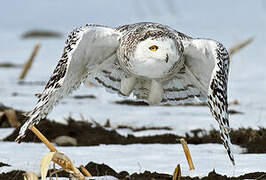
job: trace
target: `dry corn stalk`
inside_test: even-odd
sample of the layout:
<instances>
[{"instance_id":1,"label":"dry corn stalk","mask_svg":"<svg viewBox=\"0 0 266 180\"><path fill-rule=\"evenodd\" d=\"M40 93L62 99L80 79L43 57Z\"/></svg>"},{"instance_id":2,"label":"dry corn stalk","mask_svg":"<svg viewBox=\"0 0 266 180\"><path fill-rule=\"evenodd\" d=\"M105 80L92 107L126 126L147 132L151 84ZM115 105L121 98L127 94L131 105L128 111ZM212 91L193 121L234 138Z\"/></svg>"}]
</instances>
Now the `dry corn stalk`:
<instances>
[{"instance_id":1,"label":"dry corn stalk","mask_svg":"<svg viewBox=\"0 0 266 180\"><path fill-rule=\"evenodd\" d=\"M2 110L0 113L0 123L2 121L5 114Z\"/></svg>"},{"instance_id":2,"label":"dry corn stalk","mask_svg":"<svg viewBox=\"0 0 266 180\"><path fill-rule=\"evenodd\" d=\"M28 71L31 67L33 61L40 47L40 43L39 43L35 45L30 57L26 62L23 67L23 69L19 77L19 81L20 80L24 79Z\"/></svg>"},{"instance_id":3,"label":"dry corn stalk","mask_svg":"<svg viewBox=\"0 0 266 180\"><path fill-rule=\"evenodd\" d=\"M26 172L23 174L24 180L38 180L38 176L33 172Z\"/></svg>"},{"instance_id":4,"label":"dry corn stalk","mask_svg":"<svg viewBox=\"0 0 266 180\"><path fill-rule=\"evenodd\" d=\"M181 180L181 173L180 164L178 164L174 171L172 180Z\"/></svg>"},{"instance_id":5,"label":"dry corn stalk","mask_svg":"<svg viewBox=\"0 0 266 180\"><path fill-rule=\"evenodd\" d=\"M50 152L44 156L41 160L41 176L42 180L43 180L46 178L48 170L49 165L51 161L52 161L61 166L67 172L71 174L77 178L81 180L85 180L85 178L80 172L73 164L69 158L65 155L63 153L57 152Z\"/></svg>"},{"instance_id":6,"label":"dry corn stalk","mask_svg":"<svg viewBox=\"0 0 266 180\"><path fill-rule=\"evenodd\" d=\"M42 178L45 178L47 174L48 168L48 166L51 160L62 167L64 170L72 174L77 178L81 180L85 180L85 178L81 172L76 168L67 156L62 153L58 152L56 149L47 139L35 126L31 125L29 128L52 152L51 152L44 156L41 162L41 168Z\"/></svg>"},{"instance_id":7,"label":"dry corn stalk","mask_svg":"<svg viewBox=\"0 0 266 180\"><path fill-rule=\"evenodd\" d=\"M231 56L236 52L240 50L249 44L254 40L254 37L252 37L248 39L247 40L240 43L234 46L229 49L229 55Z\"/></svg>"},{"instance_id":8,"label":"dry corn stalk","mask_svg":"<svg viewBox=\"0 0 266 180\"><path fill-rule=\"evenodd\" d=\"M7 109L3 111L5 112L4 113L7 118L9 123L11 127L18 127L22 124L19 122L18 122L15 110L11 109Z\"/></svg>"},{"instance_id":9,"label":"dry corn stalk","mask_svg":"<svg viewBox=\"0 0 266 180\"><path fill-rule=\"evenodd\" d=\"M46 178L49 166L49 164L51 161L53 157L56 152L50 152L44 156L43 157L41 160L40 164L41 178L43 180Z\"/></svg>"},{"instance_id":10,"label":"dry corn stalk","mask_svg":"<svg viewBox=\"0 0 266 180\"><path fill-rule=\"evenodd\" d=\"M57 152L56 148L52 145L44 135L33 125L29 126L29 128L43 143L51 150L49 151L56 152Z\"/></svg>"},{"instance_id":11,"label":"dry corn stalk","mask_svg":"<svg viewBox=\"0 0 266 180\"><path fill-rule=\"evenodd\" d=\"M52 159L53 161L54 162L62 167L63 167L64 170L72 174L77 178L81 180L85 180L85 178L81 172L76 168L67 156L62 153L58 152L56 152L53 157Z\"/></svg>"},{"instance_id":12,"label":"dry corn stalk","mask_svg":"<svg viewBox=\"0 0 266 180\"><path fill-rule=\"evenodd\" d=\"M92 177L92 176L86 168L82 165L80 165L80 168L83 174L88 177Z\"/></svg>"},{"instance_id":13,"label":"dry corn stalk","mask_svg":"<svg viewBox=\"0 0 266 180\"><path fill-rule=\"evenodd\" d=\"M188 162L190 170L196 169L195 168L192 160L189 149L187 145L187 141L186 143L185 139L181 138L180 141L182 145L184 152Z\"/></svg>"},{"instance_id":14,"label":"dry corn stalk","mask_svg":"<svg viewBox=\"0 0 266 180\"><path fill-rule=\"evenodd\" d=\"M64 170L72 174L74 173L74 171L75 167L71 161L65 154L58 152L56 152L53 156L52 160L57 164L64 168Z\"/></svg>"},{"instance_id":15,"label":"dry corn stalk","mask_svg":"<svg viewBox=\"0 0 266 180\"><path fill-rule=\"evenodd\" d=\"M0 113L0 118L5 114L2 110Z\"/></svg>"}]
</instances>

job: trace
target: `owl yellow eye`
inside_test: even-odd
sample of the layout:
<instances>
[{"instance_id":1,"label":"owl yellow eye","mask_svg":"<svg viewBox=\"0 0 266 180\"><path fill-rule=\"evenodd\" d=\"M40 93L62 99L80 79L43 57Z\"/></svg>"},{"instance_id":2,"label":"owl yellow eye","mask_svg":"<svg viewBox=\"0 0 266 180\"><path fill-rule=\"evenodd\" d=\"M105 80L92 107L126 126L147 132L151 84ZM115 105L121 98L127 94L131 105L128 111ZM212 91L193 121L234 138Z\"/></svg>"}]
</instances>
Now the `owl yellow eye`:
<instances>
[{"instance_id":1,"label":"owl yellow eye","mask_svg":"<svg viewBox=\"0 0 266 180\"><path fill-rule=\"evenodd\" d=\"M151 46L148 48L152 51L156 51L158 48L158 46L154 45L152 46Z\"/></svg>"}]
</instances>

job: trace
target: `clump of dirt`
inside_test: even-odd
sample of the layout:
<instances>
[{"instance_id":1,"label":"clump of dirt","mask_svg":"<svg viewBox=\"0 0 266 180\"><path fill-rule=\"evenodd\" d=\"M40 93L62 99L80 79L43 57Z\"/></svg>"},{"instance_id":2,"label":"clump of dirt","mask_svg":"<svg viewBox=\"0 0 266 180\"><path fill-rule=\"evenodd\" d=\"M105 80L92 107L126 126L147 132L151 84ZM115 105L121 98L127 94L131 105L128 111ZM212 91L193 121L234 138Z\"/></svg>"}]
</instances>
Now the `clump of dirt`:
<instances>
[{"instance_id":1,"label":"clump of dirt","mask_svg":"<svg viewBox=\"0 0 266 180\"><path fill-rule=\"evenodd\" d=\"M123 100L119 101L115 101L115 104L129 105L138 106L148 106L149 104L143 101L139 101L129 100Z\"/></svg>"},{"instance_id":2,"label":"clump of dirt","mask_svg":"<svg viewBox=\"0 0 266 180\"><path fill-rule=\"evenodd\" d=\"M0 162L0 167L9 166L11 165L5 164L7 163Z\"/></svg>"},{"instance_id":3,"label":"clump of dirt","mask_svg":"<svg viewBox=\"0 0 266 180\"><path fill-rule=\"evenodd\" d=\"M241 128L237 130L231 132L230 134L232 141L232 143L237 144L243 147L247 148L247 153L265 153L266 151L266 129L261 127L257 130L254 130L250 128L247 129Z\"/></svg>"},{"instance_id":4,"label":"clump of dirt","mask_svg":"<svg viewBox=\"0 0 266 180\"><path fill-rule=\"evenodd\" d=\"M136 137L132 135L124 136L121 135L114 130L109 130L103 127L99 124L95 122L94 124L92 123L81 121L76 121L70 117L67 124L62 124L45 119L40 122L37 127L49 140L53 140L59 136L69 136L77 139L77 146L86 146L104 144L134 144L138 143L149 144L157 143L166 144L174 144L178 143L177 139L183 138L185 137L171 134L165 134L149 136ZM232 130L230 134L232 143L239 145L246 148L248 153L266 153L266 128L259 128L258 130L254 130L250 128L241 128L237 130ZM215 130L208 131L200 129L196 129L185 135L186 141L190 144L219 143L222 143L219 131ZM172 130L168 127L155 127L147 128L149 127L135 128L127 126L118 126L118 128L128 128L134 131L139 131L151 129L159 129ZM33 133L29 132L24 141L27 142L40 142L36 136ZM18 134L20 128L17 128L12 134L4 139L6 141L14 141ZM2 116L0 120L0 127L10 127L9 123L6 117ZM16 111L17 119L22 124L26 119L22 111ZM10 108L0 105L0 112ZM108 126L110 127L110 122Z\"/></svg>"},{"instance_id":5,"label":"clump of dirt","mask_svg":"<svg viewBox=\"0 0 266 180\"><path fill-rule=\"evenodd\" d=\"M27 81L21 80L17 83L20 85L25 86L45 86L46 82L44 81Z\"/></svg>"},{"instance_id":6,"label":"clump of dirt","mask_svg":"<svg viewBox=\"0 0 266 180\"><path fill-rule=\"evenodd\" d=\"M197 177L190 178L192 177L186 176L187 177L182 177L182 180L235 180L252 179L261 179L262 177L266 177L266 173L262 172L259 172L249 173L236 177L228 177L225 175L221 175L216 173L214 169L213 171L208 174L209 175L201 178Z\"/></svg>"},{"instance_id":7,"label":"clump of dirt","mask_svg":"<svg viewBox=\"0 0 266 180\"><path fill-rule=\"evenodd\" d=\"M210 131L208 131L201 129L197 129L190 131L190 133L186 133L185 136L186 141L191 144L196 144L213 143L222 143L222 140L220 138L219 131L218 131L214 129Z\"/></svg>"},{"instance_id":8,"label":"clump of dirt","mask_svg":"<svg viewBox=\"0 0 266 180\"><path fill-rule=\"evenodd\" d=\"M127 105L134 106L149 106L149 104L147 102L143 101L130 100L126 99L127 100L123 100L115 101L115 104ZM165 104L162 106L207 106L207 103L205 102L199 102L197 103L184 103L175 105L169 104ZM228 110L229 114L233 115L234 114L242 114L244 113L233 109L230 109ZM238 103L238 101L236 100L229 104L237 105Z\"/></svg>"},{"instance_id":9,"label":"clump of dirt","mask_svg":"<svg viewBox=\"0 0 266 180\"><path fill-rule=\"evenodd\" d=\"M241 128L237 130L232 130L230 133L231 140L233 144L236 144L246 148L247 149L246 153L265 153L266 151L266 129L264 128L259 128L258 130L254 130L250 128ZM220 138L220 132L216 130L212 130L208 132L206 130L198 129L197 130L191 131L193 135L186 134L186 139L188 143L194 144L215 143L222 143L222 141Z\"/></svg>"},{"instance_id":10,"label":"clump of dirt","mask_svg":"<svg viewBox=\"0 0 266 180\"><path fill-rule=\"evenodd\" d=\"M24 171L18 170L14 170L6 173L1 173L0 176L0 180L20 180L24 179L23 174L26 172Z\"/></svg>"},{"instance_id":11,"label":"clump of dirt","mask_svg":"<svg viewBox=\"0 0 266 180\"><path fill-rule=\"evenodd\" d=\"M170 143L176 143L176 139L182 137L170 134L150 136L136 137L132 135L124 136L120 135L114 130L108 130L100 126L95 126L91 123L82 121L76 121L71 118L67 119L67 124L63 124L52 121L45 119L40 122L37 127L48 139L53 140L59 136L69 136L77 139L77 146L86 146L104 144L129 144L144 143L142 144L159 143L167 144ZM26 142L40 142L33 133L29 131L27 135L23 141ZM4 139L4 141L14 141L18 134L20 128L17 128L13 133Z\"/></svg>"},{"instance_id":12,"label":"clump of dirt","mask_svg":"<svg viewBox=\"0 0 266 180\"><path fill-rule=\"evenodd\" d=\"M117 128L118 129L129 129L133 131L134 132L142 131L147 130L172 130L172 128L168 127L144 127L136 128L129 126L122 125L118 125Z\"/></svg>"},{"instance_id":13,"label":"clump of dirt","mask_svg":"<svg viewBox=\"0 0 266 180\"><path fill-rule=\"evenodd\" d=\"M93 176L107 176L107 175L115 177L121 180L172 180L172 175L168 174L154 172L146 171L142 173L134 173L130 175L129 173L125 171L117 172L107 165L103 164L98 164L93 162L89 162L85 167L92 175ZM208 174L209 175L201 178L197 177L182 176L181 179L184 180L232 180L253 179L265 179L266 177L266 173L264 172L255 172L246 174L236 177L227 177L226 175L222 175L218 174L214 170ZM0 180L19 180L23 179L23 175L26 171L17 170L13 170L13 171L5 173L0 174ZM48 173L49 177L49 174L53 174L52 177L58 176L59 177L70 177L68 172L62 171L55 174L54 169L50 169Z\"/></svg>"},{"instance_id":14,"label":"clump of dirt","mask_svg":"<svg viewBox=\"0 0 266 180\"><path fill-rule=\"evenodd\" d=\"M173 176L168 174L154 172L146 171L142 173L134 173L130 175L129 173L125 171L121 171L120 173L117 172L107 165L103 164L98 164L93 162L89 162L85 167L92 175L93 176L107 176L105 175L113 176L121 180L172 180ZM266 173L264 172L257 172L245 174L238 177L227 177L226 175L222 175L218 174L214 170L208 174L209 175L201 178L197 177L182 176L181 179L184 180L232 180L253 179L260 179L264 177L266 177ZM56 174L60 177L69 177L69 174L60 172L62 173L60 173ZM51 172L54 170L50 170Z\"/></svg>"},{"instance_id":15,"label":"clump of dirt","mask_svg":"<svg viewBox=\"0 0 266 180\"><path fill-rule=\"evenodd\" d=\"M129 176L130 177L123 178L123 180L155 180L153 179L160 180L172 180L172 175L165 174L161 173L153 172L153 173L149 171L145 171L144 173L135 173Z\"/></svg>"},{"instance_id":16,"label":"clump of dirt","mask_svg":"<svg viewBox=\"0 0 266 180\"><path fill-rule=\"evenodd\" d=\"M98 164L93 162L89 162L85 167L92 175L93 176L103 176L108 175L116 177L120 179L125 178L123 177L129 176L129 173L125 171L123 171L119 173L118 173L110 167L104 164Z\"/></svg>"},{"instance_id":17,"label":"clump of dirt","mask_svg":"<svg viewBox=\"0 0 266 180\"><path fill-rule=\"evenodd\" d=\"M262 180L266 179L266 173L264 172L254 172L252 173L248 173L244 175L239 176L238 178L241 179L249 179Z\"/></svg>"},{"instance_id":18,"label":"clump of dirt","mask_svg":"<svg viewBox=\"0 0 266 180\"><path fill-rule=\"evenodd\" d=\"M46 38L59 38L63 35L61 33L53 31L47 30L31 30L29 31L28 31L23 34L22 33L22 37L23 39L32 38L41 38L39 37Z\"/></svg>"},{"instance_id":19,"label":"clump of dirt","mask_svg":"<svg viewBox=\"0 0 266 180\"><path fill-rule=\"evenodd\" d=\"M108 165L95 163L93 162L89 162L85 167L90 173L93 176L112 176L118 178L118 179L122 179L130 175L129 174L129 173L125 171L120 171L122 172L118 173L110 167ZM54 177L57 175L59 177L69 177L69 173L68 173L64 171L59 172L55 174L56 173L52 173L59 170L56 169L49 169L48 174L52 174L53 178ZM82 172L80 168L78 168L81 172Z\"/></svg>"},{"instance_id":20,"label":"clump of dirt","mask_svg":"<svg viewBox=\"0 0 266 180\"><path fill-rule=\"evenodd\" d=\"M89 145L110 144L110 143L115 144L119 144L121 139L124 137L115 132L117 131L110 131L98 126L94 127L93 128L91 123L74 121L73 119L69 118L67 122L67 124L63 124L52 121L48 121L47 119L41 120L37 127L49 140L54 140L56 137L61 136L69 136L74 138L78 140L77 141L78 145L82 146ZM27 135L23 141L26 142L40 142L32 132L28 131ZM4 141L14 141L18 134L19 130L19 128L17 128L12 134L4 139Z\"/></svg>"},{"instance_id":21,"label":"clump of dirt","mask_svg":"<svg viewBox=\"0 0 266 180\"><path fill-rule=\"evenodd\" d=\"M59 136L69 136L77 139L77 146L86 146L104 144L134 144L138 143L147 144L159 143L164 144L174 144L178 143L176 139L184 138L184 137L172 134L165 134L149 136L136 137L133 135L123 136L118 133L114 130L108 130L98 124L96 126L92 123L81 121L77 121L69 118L66 124L62 124L45 119L40 122L37 127L48 139L53 140ZM241 129L236 130L232 130L230 134L232 143L247 148L247 153L266 153L266 128L261 128L258 130L239 128ZM186 141L190 144L218 143L222 143L220 138L219 131L215 130L208 131L200 129L196 129L185 135ZM40 142L33 133L29 132L25 139L24 142ZM4 141L14 141L18 134L20 128L17 128L12 134L4 139ZM141 130L145 130L145 128L137 129L131 128L131 129L135 131ZM130 128L127 126L123 128Z\"/></svg>"},{"instance_id":22,"label":"clump of dirt","mask_svg":"<svg viewBox=\"0 0 266 180\"><path fill-rule=\"evenodd\" d=\"M75 99L96 99L96 96L92 95L76 95L72 97Z\"/></svg>"},{"instance_id":23,"label":"clump of dirt","mask_svg":"<svg viewBox=\"0 0 266 180\"><path fill-rule=\"evenodd\" d=\"M230 109L229 108L228 113L232 115L237 114L243 114L245 113L232 109Z\"/></svg>"},{"instance_id":24,"label":"clump of dirt","mask_svg":"<svg viewBox=\"0 0 266 180\"><path fill-rule=\"evenodd\" d=\"M2 62L4 63L0 63L0 68L13 68L22 67L22 65L20 64L15 64L8 62Z\"/></svg>"},{"instance_id":25,"label":"clump of dirt","mask_svg":"<svg viewBox=\"0 0 266 180\"><path fill-rule=\"evenodd\" d=\"M149 106L149 104L148 103L144 101L140 101L130 100L126 99L126 100L115 101L115 104L129 105L134 106ZM175 105L169 104L165 104L162 106L207 106L207 103L205 102L201 102L199 103L186 103Z\"/></svg>"}]
</instances>

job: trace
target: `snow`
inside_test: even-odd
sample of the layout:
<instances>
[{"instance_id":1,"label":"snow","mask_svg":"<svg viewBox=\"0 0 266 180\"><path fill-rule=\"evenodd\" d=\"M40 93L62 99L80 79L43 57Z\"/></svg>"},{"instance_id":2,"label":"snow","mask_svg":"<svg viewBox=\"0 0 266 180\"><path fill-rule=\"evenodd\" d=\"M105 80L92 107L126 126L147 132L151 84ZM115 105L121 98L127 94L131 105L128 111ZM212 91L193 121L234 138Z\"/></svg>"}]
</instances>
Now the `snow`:
<instances>
[{"instance_id":1,"label":"snow","mask_svg":"<svg viewBox=\"0 0 266 180\"><path fill-rule=\"evenodd\" d=\"M4 43L0 43L0 62L11 62L21 64L27 59L35 43L41 42L41 47L32 68L26 78L27 82L44 82L48 80L62 52L64 44L64 39L35 39L23 40L19 37L24 31L32 29L49 29L61 32L66 36L73 28L88 23L97 23L111 26L142 21L152 21L167 24L174 28L194 37L207 37L217 39L229 47L251 36L255 36L255 41L243 50L233 56L230 72L228 93L229 101L238 100L241 105L229 107L245 113L241 115L234 115L230 117L231 128L250 127L254 128L266 127L266 122L263 118L266 114L265 108L266 76L264 72L266 52L264 47L266 26L265 1L234 1L234 4L230 1L219 3L218 10L215 3L209 0L204 2L184 1L180 2L172 1L155 1L151 4L145 1L119 1L115 3L105 0L90 2L74 3L70 1L62 3L52 1L38 2L31 0L26 5L18 0L15 6L9 1L4 2L5 6L1 6L0 13L4 13L7 18L0 15L4 29L0 29L0 37ZM64 123L64 118L71 114L75 119L79 119L81 114L86 118L92 118L103 125L108 118L113 126L122 125L131 125L136 127L149 126L168 126L173 128L173 132L180 135L197 128L207 129L218 128L216 121L211 117L207 107L136 107L114 104L114 100L122 100L115 95L109 94L102 89L82 87L72 95L89 94L95 95L98 99L78 99L68 98L63 100L48 117ZM36 102L34 94L42 92L44 85L19 85L17 81L21 68L0 68L0 75L1 84L0 89L0 101L6 105L26 111L31 110ZM116 8L119 3L124 8ZM19 96L11 96L15 91ZM5 46L9 41L12 42L9 46ZM58 6L62 7L59 14ZM112 14L112 19L107 15ZM246 12L252 12L247 16ZM19 9L20 5L24 7Z\"/></svg>"},{"instance_id":2,"label":"snow","mask_svg":"<svg viewBox=\"0 0 266 180\"><path fill-rule=\"evenodd\" d=\"M154 0L152 2L139 0L131 1L116 0L76 1L67 0L63 1L55 1L51 0L43 1L28 0L27 2L16 0L14 1L3 1L0 7L0 20L1 24L0 33L0 63L5 62L23 64L30 54L35 43L41 42L41 47L34 63L26 78L26 82L46 82L49 78L61 55L64 44L65 38L71 30L87 23L94 23L112 26L143 21L151 21L169 25L177 30L193 37L205 37L215 39L223 43L226 47L230 47L254 35L255 40L247 47L233 56L230 68L228 96L230 101L237 99L241 104L229 107L245 114L230 116L230 124L232 128L251 127L255 129L259 127L266 127L265 117L266 113L266 75L265 71L266 61L265 43L266 39L266 1L241 0L217 2L212 0L200 1L184 0L180 1L170 0L166 1ZM185 174L201 176L215 168L217 172L234 176L253 171L265 171L265 164L261 159L265 158L265 154L236 154L236 168L232 167L222 145L190 145L197 170L189 172L181 148L177 145L132 145L122 146L114 145L91 147L83 147L61 148L64 152L74 159L76 164L83 163L90 161L103 162L113 167L118 171L126 170L130 172L148 170L171 173L178 162L181 164L182 170ZM136 136L169 133L183 135L191 130L199 128L209 130L213 128L218 129L218 125L211 115L207 107L156 106L152 107L119 105L113 102L123 99L115 95L109 94L100 88L82 86L78 91L74 92L73 95L95 94L96 99L74 99L70 97L64 99L47 118L61 122L65 122L64 118L70 115L77 120L82 116L89 120L93 119L103 125L109 118L112 128L121 125L137 127L170 127L174 130L154 130L134 132L128 129L119 130L120 134L126 135L130 133ZM20 68L0 68L0 103L10 107L27 111L31 110L36 102L34 94L42 92L44 85L19 85L17 80L21 70ZM10 169L8 167L0 168L1 172L14 168L20 168L39 171L39 160L47 151L42 144L26 144L18 145L14 143L0 142L0 161L11 164ZM32 29L54 30L62 33L65 37L56 39L44 39L40 38L24 40L20 38L21 34ZM4 138L13 129L0 129L0 139ZM12 93L18 93L18 96L13 96Z\"/></svg>"},{"instance_id":3,"label":"snow","mask_svg":"<svg viewBox=\"0 0 266 180\"><path fill-rule=\"evenodd\" d=\"M13 132L15 128L0 128L0 140L1 140L9 135Z\"/></svg>"},{"instance_id":4,"label":"snow","mask_svg":"<svg viewBox=\"0 0 266 180\"><path fill-rule=\"evenodd\" d=\"M111 167L117 172L124 171L128 171L129 173L149 171L172 174L177 164L181 164L182 175L199 176L204 176L214 169L217 173L224 174L228 176L237 176L242 175L245 173L256 171L263 171L265 170L262 159L266 158L266 154L243 154L244 149L237 146L233 146L236 160L236 166L233 166L229 160L223 146L218 144L189 145L190 152L196 169L190 172L181 144L170 144L166 145L158 144L150 144L146 145L140 144L134 144L132 145L105 145L85 147L55 147L61 152L62 152L68 156L77 167L82 164L85 165L91 161L98 163L103 163ZM21 169L27 171L32 171L36 173L40 173L40 159L49 151L43 144L31 143L26 143L18 144L14 142L2 142L0 145L0 161L12 165L9 167L4 167L0 168L0 173L16 169ZM9 152L11 148L13 152Z\"/></svg>"}]
</instances>

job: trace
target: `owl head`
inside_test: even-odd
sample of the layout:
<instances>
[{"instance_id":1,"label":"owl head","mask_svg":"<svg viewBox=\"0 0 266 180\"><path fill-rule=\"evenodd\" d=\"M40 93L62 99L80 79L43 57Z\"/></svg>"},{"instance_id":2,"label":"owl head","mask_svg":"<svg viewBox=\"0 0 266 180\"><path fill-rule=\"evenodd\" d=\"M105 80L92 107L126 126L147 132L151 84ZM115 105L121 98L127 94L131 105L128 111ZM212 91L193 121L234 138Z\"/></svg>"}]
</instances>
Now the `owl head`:
<instances>
[{"instance_id":1,"label":"owl head","mask_svg":"<svg viewBox=\"0 0 266 180\"><path fill-rule=\"evenodd\" d=\"M152 29L148 27L144 28L139 27L125 35L121 38L120 42L120 46L118 50L118 57L120 65L128 72L138 77L154 79L159 79L167 77L177 71L179 66L182 64L183 56L183 47L180 41L173 33L168 30L157 28Z\"/></svg>"}]
</instances>

